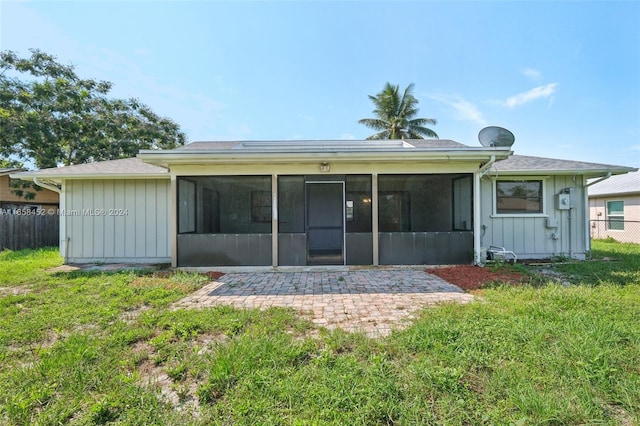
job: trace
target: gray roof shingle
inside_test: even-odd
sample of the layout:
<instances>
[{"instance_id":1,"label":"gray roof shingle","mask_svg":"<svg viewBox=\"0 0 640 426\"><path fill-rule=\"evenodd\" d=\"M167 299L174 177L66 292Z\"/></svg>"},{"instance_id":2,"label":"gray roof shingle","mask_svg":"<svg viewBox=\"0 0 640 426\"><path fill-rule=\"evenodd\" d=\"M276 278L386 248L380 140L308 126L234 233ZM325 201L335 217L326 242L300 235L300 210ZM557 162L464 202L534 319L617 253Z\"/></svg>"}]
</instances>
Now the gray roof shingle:
<instances>
[{"instance_id":1,"label":"gray roof shingle","mask_svg":"<svg viewBox=\"0 0 640 426\"><path fill-rule=\"evenodd\" d=\"M42 169L36 172L29 172L17 173L16 176L30 176L34 174L39 177L47 178L83 176L104 175L120 175L124 176L131 175L149 175L168 176L168 170L162 167L146 163L137 158L121 159L74 165L54 168Z\"/></svg>"},{"instance_id":2,"label":"gray roof shingle","mask_svg":"<svg viewBox=\"0 0 640 426\"><path fill-rule=\"evenodd\" d=\"M0 175L3 175L15 172L22 170L23 169L17 168L0 168Z\"/></svg>"},{"instance_id":3,"label":"gray roof shingle","mask_svg":"<svg viewBox=\"0 0 640 426\"><path fill-rule=\"evenodd\" d=\"M491 169L497 172L553 172L557 173L578 172L594 172L611 171L615 173L626 173L635 169L628 167L604 164L539 157L519 155L512 155L510 158L496 162Z\"/></svg>"},{"instance_id":4,"label":"gray roof shingle","mask_svg":"<svg viewBox=\"0 0 640 426\"><path fill-rule=\"evenodd\" d=\"M244 142L252 143L259 142L264 145L267 145L271 142L275 144L284 142L283 141L196 141L176 149L185 151L192 150L228 150L243 147ZM406 139L405 142L417 148L426 149L430 148L437 149L462 148L468 148L469 146L463 144L455 141L443 139L426 139L422 140L416 139ZM299 143L300 146L307 145L321 144L328 141L312 141L307 140L303 141L284 141L293 144ZM346 147L353 140L345 140L343 141L330 141L333 142L343 142ZM371 141L372 144L377 141ZM366 142L364 141L356 141L359 142ZM407 149L411 149L409 146Z\"/></svg>"}]
</instances>

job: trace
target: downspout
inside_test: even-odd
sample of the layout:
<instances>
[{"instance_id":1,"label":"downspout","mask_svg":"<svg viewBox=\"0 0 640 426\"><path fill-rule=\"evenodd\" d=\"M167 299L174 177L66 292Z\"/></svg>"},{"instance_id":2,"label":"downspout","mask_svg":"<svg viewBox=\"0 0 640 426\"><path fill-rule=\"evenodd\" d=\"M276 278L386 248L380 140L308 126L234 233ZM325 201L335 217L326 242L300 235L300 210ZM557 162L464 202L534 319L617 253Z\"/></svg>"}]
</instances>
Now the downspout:
<instances>
[{"instance_id":1,"label":"downspout","mask_svg":"<svg viewBox=\"0 0 640 426\"><path fill-rule=\"evenodd\" d=\"M34 177L33 180L34 183L46 189L50 190L59 194L63 193L62 192L61 188L56 185L49 183L44 182L39 179L38 177Z\"/></svg>"},{"instance_id":2,"label":"downspout","mask_svg":"<svg viewBox=\"0 0 640 426\"><path fill-rule=\"evenodd\" d=\"M483 165L482 165L478 171L479 175L480 178L484 176L495 162L495 155L492 155L489 161Z\"/></svg>"},{"instance_id":3,"label":"downspout","mask_svg":"<svg viewBox=\"0 0 640 426\"><path fill-rule=\"evenodd\" d=\"M583 187L587 188L590 187L590 186L605 180L611 177L612 176L612 172L607 172L607 174L603 177L587 184Z\"/></svg>"},{"instance_id":4,"label":"downspout","mask_svg":"<svg viewBox=\"0 0 640 426\"><path fill-rule=\"evenodd\" d=\"M584 215L585 219L585 247L587 252L591 255L591 243L590 212L590 208L588 194L588 187L597 183L604 181L612 176L612 172L608 171L606 175L590 183L586 183L586 178L583 186L584 190L583 198L585 209Z\"/></svg>"},{"instance_id":5,"label":"downspout","mask_svg":"<svg viewBox=\"0 0 640 426\"><path fill-rule=\"evenodd\" d=\"M480 184L480 180L489 170L496 160L495 155L492 155L489 161L481 166L474 174L473 195L473 224L474 232L473 230L474 252L474 263L478 265L482 264L481 253L481 243L480 239L481 233L481 212L480 191L481 193Z\"/></svg>"}]
</instances>

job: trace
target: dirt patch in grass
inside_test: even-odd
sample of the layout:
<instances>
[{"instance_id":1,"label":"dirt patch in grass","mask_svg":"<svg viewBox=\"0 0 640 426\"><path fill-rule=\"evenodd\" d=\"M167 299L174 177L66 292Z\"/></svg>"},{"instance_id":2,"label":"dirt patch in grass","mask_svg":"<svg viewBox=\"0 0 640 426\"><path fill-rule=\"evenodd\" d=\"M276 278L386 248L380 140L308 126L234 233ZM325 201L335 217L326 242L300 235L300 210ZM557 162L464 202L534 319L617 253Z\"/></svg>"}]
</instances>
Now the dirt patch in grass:
<instances>
[{"instance_id":1,"label":"dirt patch in grass","mask_svg":"<svg viewBox=\"0 0 640 426\"><path fill-rule=\"evenodd\" d=\"M24 295L29 293L33 290L30 287L26 286L16 286L12 287L0 287L0 297Z\"/></svg>"},{"instance_id":2,"label":"dirt patch in grass","mask_svg":"<svg viewBox=\"0 0 640 426\"><path fill-rule=\"evenodd\" d=\"M522 273L505 268L495 268L470 265L455 265L455 266L436 268L427 268L425 272L439 277L450 283L458 286L465 290L477 290L490 284L499 283L504 283L517 285L531 282L532 277Z\"/></svg>"}]
</instances>

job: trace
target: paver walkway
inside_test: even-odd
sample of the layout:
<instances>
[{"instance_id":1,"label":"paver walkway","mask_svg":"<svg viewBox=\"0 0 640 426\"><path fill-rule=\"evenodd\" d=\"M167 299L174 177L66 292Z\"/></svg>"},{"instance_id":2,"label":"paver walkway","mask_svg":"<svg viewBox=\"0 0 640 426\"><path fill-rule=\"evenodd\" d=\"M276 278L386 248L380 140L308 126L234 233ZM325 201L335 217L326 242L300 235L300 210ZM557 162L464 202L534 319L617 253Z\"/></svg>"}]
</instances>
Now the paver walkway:
<instances>
[{"instance_id":1,"label":"paver walkway","mask_svg":"<svg viewBox=\"0 0 640 426\"><path fill-rule=\"evenodd\" d=\"M309 314L315 324L332 329L338 327L348 331L363 331L373 337L388 335L392 329L401 328L412 318L415 311L423 307L439 303L450 302L466 303L473 300L473 296L465 293L459 288L437 277L418 270L374 270L315 272L280 272L234 273L227 274L178 302L175 307L200 308L223 304L246 308L259 308L264 309L274 306L290 307Z\"/></svg>"}]
</instances>

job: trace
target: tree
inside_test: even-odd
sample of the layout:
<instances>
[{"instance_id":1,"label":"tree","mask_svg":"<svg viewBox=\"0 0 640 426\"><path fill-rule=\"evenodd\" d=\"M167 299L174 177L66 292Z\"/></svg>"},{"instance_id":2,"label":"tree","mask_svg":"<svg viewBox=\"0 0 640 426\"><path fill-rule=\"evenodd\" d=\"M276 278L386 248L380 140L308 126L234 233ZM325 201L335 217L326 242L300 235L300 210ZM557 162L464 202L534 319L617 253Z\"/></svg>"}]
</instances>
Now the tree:
<instances>
[{"instance_id":1,"label":"tree","mask_svg":"<svg viewBox=\"0 0 640 426\"><path fill-rule=\"evenodd\" d=\"M0 51L0 155L33 164L38 168L52 167L112 159L132 157L141 149L169 149L185 143L186 138L174 121L157 116L150 108L135 99L112 99L107 96L112 86L110 82L79 78L73 66L60 64L55 57L33 48L29 58L20 58L14 51Z\"/></svg>"},{"instance_id":2,"label":"tree","mask_svg":"<svg viewBox=\"0 0 640 426\"><path fill-rule=\"evenodd\" d=\"M398 85L392 85L387 82L381 92L374 96L368 96L375 105L373 112L377 118L367 118L359 120L360 123L379 132L366 138L371 140L390 139L421 139L425 137L438 138L436 132L424 126L437 124L436 120L431 118L414 118L418 113L419 109L417 108L418 100L411 94L415 85L409 84L401 96Z\"/></svg>"}]
</instances>

